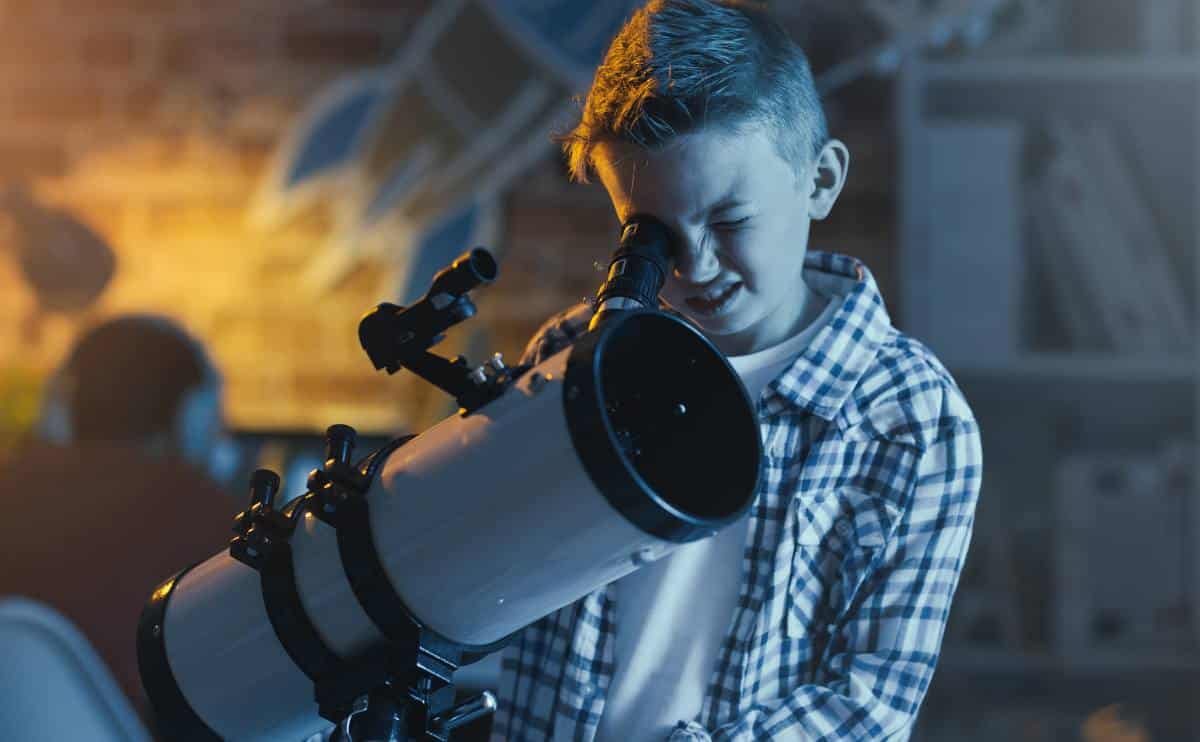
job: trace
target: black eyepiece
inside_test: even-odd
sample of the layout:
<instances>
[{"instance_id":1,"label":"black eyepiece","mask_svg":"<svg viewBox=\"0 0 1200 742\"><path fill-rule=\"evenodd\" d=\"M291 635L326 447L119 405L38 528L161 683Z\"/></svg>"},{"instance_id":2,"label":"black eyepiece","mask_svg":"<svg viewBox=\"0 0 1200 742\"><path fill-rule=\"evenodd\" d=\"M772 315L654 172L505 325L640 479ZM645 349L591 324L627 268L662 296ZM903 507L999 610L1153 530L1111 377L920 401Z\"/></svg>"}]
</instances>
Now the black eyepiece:
<instances>
[{"instance_id":1,"label":"black eyepiece","mask_svg":"<svg viewBox=\"0 0 1200 742\"><path fill-rule=\"evenodd\" d=\"M611 312L635 309L652 309L658 307L658 296L665 282L674 250L673 235L667 226L652 216L636 214L624 224L619 247L613 255L605 281L596 294L596 312L591 323L593 329Z\"/></svg>"},{"instance_id":2,"label":"black eyepiece","mask_svg":"<svg viewBox=\"0 0 1200 742\"><path fill-rule=\"evenodd\" d=\"M474 248L456 259L451 265L441 271L435 276L427 296L431 297L440 294L448 294L458 297L467 293L480 285L493 283L498 274L498 266L493 256L484 248Z\"/></svg>"}]
</instances>

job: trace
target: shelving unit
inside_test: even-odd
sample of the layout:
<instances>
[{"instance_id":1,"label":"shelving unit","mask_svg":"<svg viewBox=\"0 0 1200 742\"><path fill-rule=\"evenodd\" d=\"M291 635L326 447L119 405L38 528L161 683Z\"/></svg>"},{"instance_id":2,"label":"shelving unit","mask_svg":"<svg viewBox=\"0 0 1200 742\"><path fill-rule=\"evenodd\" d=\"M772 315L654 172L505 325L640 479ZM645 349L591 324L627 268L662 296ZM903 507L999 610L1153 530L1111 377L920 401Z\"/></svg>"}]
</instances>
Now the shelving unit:
<instances>
[{"instance_id":1,"label":"shelving unit","mask_svg":"<svg viewBox=\"0 0 1200 742\"><path fill-rule=\"evenodd\" d=\"M1078 380L1137 383L1195 384L1199 370L1191 359L1184 357L1153 359L1130 357L1109 356L1093 353L1060 353L1028 353L1015 356L1008 362L1001 364L973 364L967 359L955 364L955 373L972 379L1040 383L1070 382Z\"/></svg>"},{"instance_id":2,"label":"shelving unit","mask_svg":"<svg viewBox=\"0 0 1200 742\"><path fill-rule=\"evenodd\" d=\"M980 59L963 62L919 62L914 68L925 83L1007 83L1012 82L1035 83L1065 82L1075 84L1129 82L1141 84L1151 81L1175 81L1194 82L1199 74L1196 58L1185 56L1142 58L1123 56L1082 56L1076 57L1059 56L1052 57L1009 59Z\"/></svg>"},{"instance_id":3,"label":"shelving unit","mask_svg":"<svg viewBox=\"0 0 1200 742\"><path fill-rule=\"evenodd\" d=\"M897 93L900 140L901 328L924 340L933 331L939 287L930 281L932 233L939 228L939 216L928 202L932 156L926 134L931 124L951 122L1037 122L1051 114L1113 123L1138 159L1148 200L1152 202L1192 319L1192 350L1178 355L1147 356L1062 348L1040 349L1027 341L1007 352L971 355L940 352L937 342L930 342L972 402L984 433L985 477L975 535L1005 536L1010 529L1023 529L1029 544L1054 535L1047 524L1053 519L1052 482L1054 469L1064 454L1090 446L1115 452L1143 450L1159 432L1190 440L1197 455L1192 458L1192 482L1200 482L1200 448L1196 447L1200 399L1200 257L1200 56L1141 57L1061 56L950 62L914 61L901 70ZM1189 586L1191 638L1166 647L1100 646L1083 654L1062 652L1049 631L1043 652L1019 646L990 646L947 640L940 672L1000 675L1074 673L1121 676L1157 670L1200 674L1200 546L1200 493L1193 492L1185 510L1191 538L1185 540L1181 569ZM1018 285L1026 301L1045 304L1045 297L1028 295L1046 288L1030 278L1025 245L1020 243L1022 272Z\"/></svg>"},{"instance_id":4,"label":"shelving unit","mask_svg":"<svg viewBox=\"0 0 1200 742\"><path fill-rule=\"evenodd\" d=\"M1048 653L1028 652L1013 652L1007 650L951 647L939 665L939 671L947 671L959 674L975 674L1031 675L1044 674L1071 675L1097 675L1152 671L1200 673L1200 659L1167 651L1145 652L1122 650L1097 651L1093 656L1072 662Z\"/></svg>"}]
</instances>

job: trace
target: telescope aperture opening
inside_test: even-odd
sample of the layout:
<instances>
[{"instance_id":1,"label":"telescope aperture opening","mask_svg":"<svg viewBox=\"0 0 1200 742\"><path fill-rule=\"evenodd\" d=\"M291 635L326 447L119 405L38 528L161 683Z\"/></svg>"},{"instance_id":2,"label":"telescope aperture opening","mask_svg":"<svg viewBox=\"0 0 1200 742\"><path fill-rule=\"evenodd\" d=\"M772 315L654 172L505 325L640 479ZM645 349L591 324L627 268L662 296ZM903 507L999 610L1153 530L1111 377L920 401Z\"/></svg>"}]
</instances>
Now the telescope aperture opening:
<instances>
[{"instance_id":1,"label":"telescope aperture opening","mask_svg":"<svg viewBox=\"0 0 1200 742\"><path fill-rule=\"evenodd\" d=\"M667 540L684 542L706 537L745 514L758 488L761 445L755 412L734 370L711 343L683 320L657 310L630 312L599 327L577 343L568 362L564 399L569 427L578 455L597 487L616 508L639 528Z\"/></svg>"}]
</instances>

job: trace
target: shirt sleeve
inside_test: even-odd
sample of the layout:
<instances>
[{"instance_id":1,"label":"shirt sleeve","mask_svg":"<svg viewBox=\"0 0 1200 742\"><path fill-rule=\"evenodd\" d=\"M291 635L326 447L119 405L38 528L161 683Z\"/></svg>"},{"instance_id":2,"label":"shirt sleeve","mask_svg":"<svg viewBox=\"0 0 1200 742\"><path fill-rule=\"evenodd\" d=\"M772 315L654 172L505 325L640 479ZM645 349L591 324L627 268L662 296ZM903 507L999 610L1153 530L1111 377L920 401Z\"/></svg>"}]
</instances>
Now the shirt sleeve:
<instances>
[{"instance_id":1,"label":"shirt sleeve","mask_svg":"<svg viewBox=\"0 0 1200 742\"><path fill-rule=\"evenodd\" d=\"M967 552L981 480L982 455L978 430L973 420L962 420L924 451L915 468L911 501L845 604L848 608L831 629L836 636L816 673L817 683L800 686L773 706L754 706L735 720L711 732L694 722L679 722L668 742L749 741L765 739L819 741L906 740L932 678L953 596Z\"/></svg>"},{"instance_id":2,"label":"shirt sleeve","mask_svg":"<svg viewBox=\"0 0 1200 742\"><path fill-rule=\"evenodd\" d=\"M590 303L582 302L558 313L545 322L534 334L526 346L519 361L520 365L535 365L568 347L587 331L594 313L594 308ZM684 319L684 317L664 304L660 304L659 311Z\"/></svg>"},{"instance_id":3,"label":"shirt sleeve","mask_svg":"<svg viewBox=\"0 0 1200 742\"><path fill-rule=\"evenodd\" d=\"M590 305L582 303L561 312L547 320L534 334L525 348L519 361L520 365L535 365L570 346L580 336L586 332L593 313Z\"/></svg>"}]
</instances>

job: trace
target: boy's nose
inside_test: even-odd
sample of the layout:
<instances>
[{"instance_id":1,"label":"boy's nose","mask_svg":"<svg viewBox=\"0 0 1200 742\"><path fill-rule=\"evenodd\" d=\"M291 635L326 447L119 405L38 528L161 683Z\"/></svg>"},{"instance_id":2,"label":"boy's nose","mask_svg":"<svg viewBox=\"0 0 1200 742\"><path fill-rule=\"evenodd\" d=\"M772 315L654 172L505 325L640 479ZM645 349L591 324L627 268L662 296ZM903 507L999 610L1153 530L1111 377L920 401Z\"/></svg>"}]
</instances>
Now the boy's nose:
<instances>
[{"instance_id":1,"label":"boy's nose","mask_svg":"<svg viewBox=\"0 0 1200 742\"><path fill-rule=\"evenodd\" d=\"M697 241L691 240L681 240L681 244L674 263L673 273L679 280L695 284L703 284L716 278L720 271L720 265L714 250Z\"/></svg>"}]
</instances>

